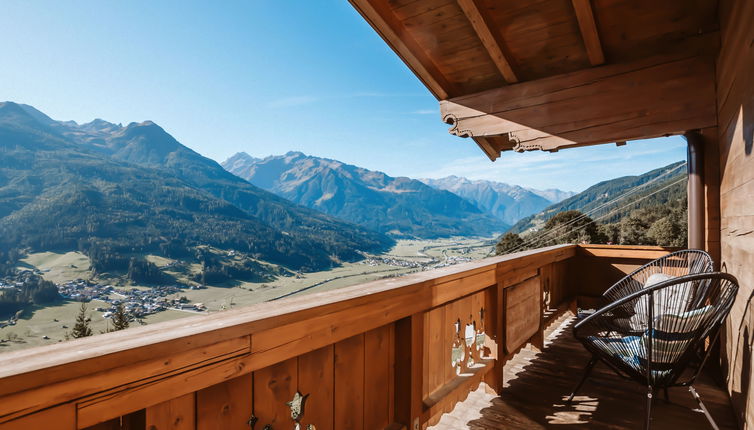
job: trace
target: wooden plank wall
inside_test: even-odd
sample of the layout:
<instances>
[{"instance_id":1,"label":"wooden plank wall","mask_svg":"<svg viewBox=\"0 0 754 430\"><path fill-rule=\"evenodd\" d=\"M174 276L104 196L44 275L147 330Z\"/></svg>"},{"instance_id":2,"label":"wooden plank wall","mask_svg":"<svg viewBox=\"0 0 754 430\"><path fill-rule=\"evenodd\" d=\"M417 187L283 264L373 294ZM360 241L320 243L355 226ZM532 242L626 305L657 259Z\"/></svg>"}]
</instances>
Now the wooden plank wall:
<instances>
[{"instance_id":1,"label":"wooden plank wall","mask_svg":"<svg viewBox=\"0 0 754 430\"><path fill-rule=\"evenodd\" d=\"M482 381L487 373L493 370L494 358L497 354L495 341L498 337L496 332L490 331L496 326L490 321L496 313L493 296L497 287L493 285L484 290L435 308L423 313L424 323L423 355L424 359L422 386L422 400L425 410L423 419L431 425L437 421L442 414L451 410L457 401L461 400Z\"/></svg>"},{"instance_id":2,"label":"wooden plank wall","mask_svg":"<svg viewBox=\"0 0 754 430\"><path fill-rule=\"evenodd\" d=\"M261 429L268 425L274 428L293 428L295 424L291 417L291 410L287 403L293 400L297 392L306 396L304 412L300 420L302 429L312 423L318 430L332 430L385 429L394 422L394 342L395 324L389 324L328 346L201 390L152 406L133 414L88 427L85 430L244 430L250 428L249 421L255 417L256 423L254 428ZM50 412L67 418L68 408Z\"/></svg>"},{"instance_id":3,"label":"wooden plank wall","mask_svg":"<svg viewBox=\"0 0 754 430\"><path fill-rule=\"evenodd\" d=\"M649 246L634 246L615 248L608 246L586 245L580 246L576 257L570 261L566 269L568 273L565 277L569 285L565 288L578 298L578 306L585 308L590 308L597 306L599 302L595 301L601 294L616 282L629 273L650 261L677 249Z\"/></svg>"},{"instance_id":4,"label":"wooden plank wall","mask_svg":"<svg viewBox=\"0 0 754 430\"><path fill-rule=\"evenodd\" d=\"M504 289L505 329L505 347L507 353L513 353L530 338L536 334L540 328L542 296L540 276L535 276L517 284Z\"/></svg>"},{"instance_id":5,"label":"wooden plank wall","mask_svg":"<svg viewBox=\"0 0 754 430\"><path fill-rule=\"evenodd\" d=\"M258 427L287 428L294 425L288 404L297 392L306 395L305 412L300 422L303 428L312 423L318 430L401 428L399 416L412 414L399 411L402 402L410 400L411 383L406 376L415 368L420 372L421 404L418 412L421 428L433 424L484 381L494 389L499 389L500 356L510 356L526 344L540 338L545 280L552 292L550 298L554 307L567 298L565 282L567 260L525 270L479 291L417 314L404 323L389 324L216 385L163 402L132 414L88 427L84 430L128 429L133 430L193 430L246 429L253 416ZM411 342L421 342L421 359L417 367L411 364ZM411 336L411 321L420 320L418 335ZM463 350L463 357L453 362L453 349ZM53 410L57 415L71 410Z\"/></svg>"},{"instance_id":6,"label":"wooden plank wall","mask_svg":"<svg viewBox=\"0 0 754 430\"><path fill-rule=\"evenodd\" d=\"M752 338L754 334L754 318L750 299L754 289L754 27L754 2L747 0L722 0L719 6L719 16L721 27L721 48L716 69L720 175L720 235L722 270L732 273L739 279L741 289L730 316L722 350L723 362L728 374L728 388L742 428L754 428L754 396L752 392Z\"/></svg>"},{"instance_id":7,"label":"wooden plank wall","mask_svg":"<svg viewBox=\"0 0 754 430\"><path fill-rule=\"evenodd\" d=\"M568 278L569 274L568 269L570 262L560 262L545 266L540 269L540 274L543 293L543 303L546 311L553 311L565 302L571 297L572 293L569 289Z\"/></svg>"}]
</instances>

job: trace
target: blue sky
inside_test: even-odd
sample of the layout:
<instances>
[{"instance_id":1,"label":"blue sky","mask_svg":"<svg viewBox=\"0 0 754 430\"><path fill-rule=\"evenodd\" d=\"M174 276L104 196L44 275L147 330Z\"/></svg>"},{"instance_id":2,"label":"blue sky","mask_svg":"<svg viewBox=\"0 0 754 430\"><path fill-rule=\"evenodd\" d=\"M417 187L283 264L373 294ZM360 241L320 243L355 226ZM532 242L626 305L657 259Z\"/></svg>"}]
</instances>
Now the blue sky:
<instances>
[{"instance_id":1,"label":"blue sky","mask_svg":"<svg viewBox=\"0 0 754 430\"><path fill-rule=\"evenodd\" d=\"M346 0L201 2L164 0L155 2L35 1L5 1L0 19L0 50L6 60L0 68L0 99L31 104L56 119L87 122L97 117L124 124L149 119L158 123L185 145L219 162L242 150L256 157L296 150L398 175L416 177L439 177L452 174L540 188L556 188L579 191L598 181L624 175L636 174L685 158L685 141L678 137L629 144L619 148L612 145L566 150L553 154L537 152L522 154L506 153L492 164L470 140L451 136L439 117L438 103Z\"/></svg>"}]
</instances>

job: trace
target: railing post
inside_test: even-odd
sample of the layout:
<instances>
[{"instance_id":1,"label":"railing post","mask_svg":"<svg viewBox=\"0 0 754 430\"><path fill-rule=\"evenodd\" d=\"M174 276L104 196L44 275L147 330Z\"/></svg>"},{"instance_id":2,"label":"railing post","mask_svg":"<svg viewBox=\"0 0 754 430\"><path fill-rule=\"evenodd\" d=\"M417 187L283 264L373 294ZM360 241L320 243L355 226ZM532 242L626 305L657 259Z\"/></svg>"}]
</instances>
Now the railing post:
<instances>
[{"instance_id":1,"label":"railing post","mask_svg":"<svg viewBox=\"0 0 754 430\"><path fill-rule=\"evenodd\" d=\"M490 289L491 314L493 319L493 326L491 335L494 336L497 348L495 352L495 361L493 370L488 375L486 383L498 394L502 391L503 385L503 367L505 363L506 356L505 343L504 310L505 309L503 283L501 273L502 268L499 264L496 268L496 285Z\"/></svg>"},{"instance_id":2,"label":"railing post","mask_svg":"<svg viewBox=\"0 0 754 430\"><path fill-rule=\"evenodd\" d=\"M545 318L544 311L545 313L544 302L545 297L544 294L544 285L547 280L543 275L541 267L538 271L539 283L539 307L538 311L540 316L539 321L539 327L536 334L532 337L531 342L533 348L540 352L544 349L544 342Z\"/></svg>"},{"instance_id":3,"label":"railing post","mask_svg":"<svg viewBox=\"0 0 754 430\"><path fill-rule=\"evenodd\" d=\"M397 321L395 325L395 393L394 401L395 421L406 426L406 430L420 430L422 426L422 416L423 410L422 395L423 377L424 313L420 312Z\"/></svg>"}]
</instances>

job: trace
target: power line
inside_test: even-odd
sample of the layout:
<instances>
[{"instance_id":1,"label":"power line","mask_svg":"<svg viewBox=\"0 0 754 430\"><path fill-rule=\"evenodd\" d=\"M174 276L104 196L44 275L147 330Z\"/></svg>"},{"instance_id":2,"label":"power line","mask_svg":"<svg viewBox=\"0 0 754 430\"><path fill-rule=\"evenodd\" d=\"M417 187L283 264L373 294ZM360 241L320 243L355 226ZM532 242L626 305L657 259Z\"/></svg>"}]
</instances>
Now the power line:
<instances>
[{"instance_id":1,"label":"power line","mask_svg":"<svg viewBox=\"0 0 754 430\"><path fill-rule=\"evenodd\" d=\"M614 210L609 213L595 219L589 222L575 230L576 231L580 230L584 228L590 224L600 220L634 204L639 201L643 200L652 196L679 183L683 182L686 178L680 178L680 179L654 192L640 198L621 207ZM565 234L555 238L557 239L566 235Z\"/></svg>"},{"instance_id":2,"label":"power line","mask_svg":"<svg viewBox=\"0 0 754 430\"><path fill-rule=\"evenodd\" d=\"M642 184L635 186L627 192L612 200L610 200L588 211L568 222L559 226L552 230L547 232L542 236L530 239L515 249L525 248L537 243L544 241L548 235L559 233L568 227L585 218L592 215L603 208L629 196L634 193L638 192L642 188L646 187L651 184L658 181L662 178L669 175L686 164L685 162L672 169Z\"/></svg>"},{"instance_id":3,"label":"power line","mask_svg":"<svg viewBox=\"0 0 754 430\"><path fill-rule=\"evenodd\" d=\"M568 231L554 238L546 238L546 235L523 244L516 248L510 252L517 252L526 248L530 245L537 244L545 240L551 240L555 241L575 231L579 231L585 228L589 225L609 216L639 202L680 183L684 181L687 178L680 178L680 179L662 188L616 209L602 216L598 217L576 229Z\"/></svg>"}]
</instances>

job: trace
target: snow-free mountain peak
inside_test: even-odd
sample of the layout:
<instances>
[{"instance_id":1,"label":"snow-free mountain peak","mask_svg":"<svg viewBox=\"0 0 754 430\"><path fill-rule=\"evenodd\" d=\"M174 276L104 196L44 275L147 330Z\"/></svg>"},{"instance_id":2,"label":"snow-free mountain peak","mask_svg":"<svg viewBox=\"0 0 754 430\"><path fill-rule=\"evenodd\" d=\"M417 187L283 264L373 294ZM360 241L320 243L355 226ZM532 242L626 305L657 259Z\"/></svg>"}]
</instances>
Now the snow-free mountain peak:
<instances>
[{"instance_id":1,"label":"snow-free mountain peak","mask_svg":"<svg viewBox=\"0 0 754 430\"><path fill-rule=\"evenodd\" d=\"M223 166L229 171L260 187L300 204L393 236L430 238L448 236L477 235L488 235L504 231L508 225L483 212L472 203L450 192L433 188L419 181L405 177L392 177L382 172L370 170L331 159L309 156L300 152L289 152L285 154L258 159L245 155L237 154L224 162Z\"/></svg>"},{"instance_id":2,"label":"snow-free mountain peak","mask_svg":"<svg viewBox=\"0 0 754 430\"><path fill-rule=\"evenodd\" d=\"M545 191L524 188L518 185L512 185L500 182L481 180L472 180L462 177L452 176L436 179L419 179L430 186L452 192L474 203L482 210L500 219L507 224L514 224L520 219L537 212L557 201L557 199L565 195L570 197L571 193L559 190Z\"/></svg>"},{"instance_id":3,"label":"snow-free mountain peak","mask_svg":"<svg viewBox=\"0 0 754 430\"><path fill-rule=\"evenodd\" d=\"M394 242L386 236L292 203L227 172L217 163L184 146L154 122L146 121L121 127L103 120L81 125L46 120L47 116L11 102L0 104L0 146L5 150L0 176L8 180L6 192L0 199L0 247L20 247L37 251L79 249L89 252L104 249L126 250L130 253L154 252L165 249L184 254L193 253L197 246L210 246L247 252L257 258L301 270L316 270L362 258L361 252L382 252Z\"/></svg>"}]
</instances>

